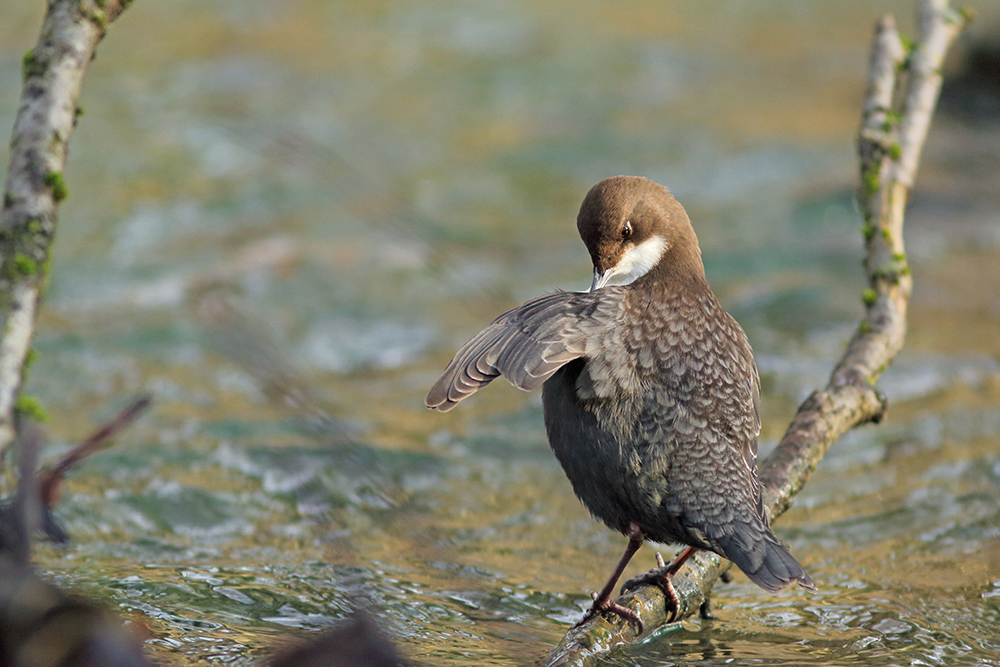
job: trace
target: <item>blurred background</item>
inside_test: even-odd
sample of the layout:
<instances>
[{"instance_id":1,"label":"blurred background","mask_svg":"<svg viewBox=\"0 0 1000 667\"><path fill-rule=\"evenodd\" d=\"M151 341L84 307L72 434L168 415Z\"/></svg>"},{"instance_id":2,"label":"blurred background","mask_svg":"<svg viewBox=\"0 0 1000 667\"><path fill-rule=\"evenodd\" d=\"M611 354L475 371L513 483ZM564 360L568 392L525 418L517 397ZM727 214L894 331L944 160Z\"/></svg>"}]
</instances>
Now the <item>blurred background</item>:
<instances>
[{"instance_id":1,"label":"blurred background","mask_svg":"<svg viewBox=\"0 0 1000 667\"><path fill-rule=\"evenodd\" d=\"M620 554L625 539L593 521L575 498L545 441L539 398L497 383L446 416L425 410L422 397L459 345L502 311L547 290L588 288L591 263L574 229L577 207L590 186L610 174L641 174L669 186L695 222L711 286L750 335L764 381L762 453L774 446L799 402L825 379L862 313L861 225L853 194L858 180L854 145L873 23L887 11L912 35L913 2L526 1L142 0L115 22L86 75L80 123L72 138L51 283L34 340L39 355L27 387L49 410L49 457L65 450L142 390L155 393L154 410L70 476L59 511L73 544L39 549L39 567L62 584L103 601L143 626L154 658L166 663L246 664L270 653L281 636L306 636L366 607L415 663L520 665L542 656L580 615ZM820 588L765 594L740 575L716 588L716 622L691 621L608 664L647 665L765 661L769 664L993 664L1000 651L1000 54L1000 5L973 1L980 15L953 53L907 220L907 243L916 283L907 348L880 383L891 404L885 423L853 432L836 444L777 528ZM10 0L0 30L0 129L10 131L20 95L20 57L37 39L44 2ZM630 574L652 566L649 547L634 560Z\"/></svg>"}]
</instances>

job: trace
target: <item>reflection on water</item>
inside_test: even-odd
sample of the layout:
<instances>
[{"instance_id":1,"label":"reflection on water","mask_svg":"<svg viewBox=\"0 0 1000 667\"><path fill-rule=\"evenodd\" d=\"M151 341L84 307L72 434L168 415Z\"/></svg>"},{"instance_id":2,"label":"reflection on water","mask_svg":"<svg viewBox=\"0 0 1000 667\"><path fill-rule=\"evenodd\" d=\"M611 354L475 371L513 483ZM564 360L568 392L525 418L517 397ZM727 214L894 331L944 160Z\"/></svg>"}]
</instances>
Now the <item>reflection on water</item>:
<instances>
[{"instance_id":1,"label":"reflection on water","mask_svg":"<svg viewBox=\"0 0 1000 667\"><path fill-rule=\"evenodd\" d=\"M73 138L53 282L42 315L29 387L56 417L48 427L54 450L63 450L140 389L156 393L156 409L68 479L60 514L74 541L67 549L41 548L38 563L61 583L115 606L148 631L150 649L159 660L246 664L270 653L281 636L309 636L367 608L416 663L525 665L543 655L582 612L624 542L585 515L545 443L539 399L498 384L449 415L430 414L421 404L426 389L464 338L508 306L552 288L583 289L589 282L588 258L573 228L576 208L590 184L615 173L644 174L669 185L694 218L712 286L749 332L763 373L764 451L777 442L794 406L824 378L861 313L860 232L855 208L853 140L871 25L881 10L909 15L911 3L675 3L381 2L193 2L135 4L111 30L86 81L81 124ZM995 664L1000 646L1000 337L997 123L954 111L937 119L907 225L916 282L909 347L880 384L891 400L888 420L839 441L778 527L821 588L766 594L742 579L716 587L716 621L692 622L608 659L610 664ZM0 28L0 128L13 124L21 56L36 34L41 6L17 0ZM974 31L1000 24L997 8L986 6ZM632 565L637 573L653 561L648 547Z\"/></svg>"}]
</instances>

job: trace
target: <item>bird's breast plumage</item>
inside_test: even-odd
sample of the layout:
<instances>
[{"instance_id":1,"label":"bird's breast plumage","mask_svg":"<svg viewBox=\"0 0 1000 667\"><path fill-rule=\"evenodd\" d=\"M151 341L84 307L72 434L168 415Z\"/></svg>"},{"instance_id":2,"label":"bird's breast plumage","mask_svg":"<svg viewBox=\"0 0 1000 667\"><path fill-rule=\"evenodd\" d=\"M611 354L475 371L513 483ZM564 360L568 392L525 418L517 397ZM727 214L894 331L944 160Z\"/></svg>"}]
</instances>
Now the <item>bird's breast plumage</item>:
<instances>
[{"instance_id":1,"label":"bird's breast plumage","mask_svg":"<svg viewBox=\"0 0 1000 667\"><path fill-rule=\"evenodd\" d=\"M692 542L683 518L726 503L727 494L749 506L758 506L754 461L759 423L756 400L757 376L750 348L741 329L720 306L706 286L703 291L626 293L609 297L622 299L615 322L603 322L604 341L575 364L560 370L545 384L543 398L550 443L580 497L596 516L620 531L627 525L626 517L641 517L640 525L656 539Z\"/></svg>"}]
</instances>

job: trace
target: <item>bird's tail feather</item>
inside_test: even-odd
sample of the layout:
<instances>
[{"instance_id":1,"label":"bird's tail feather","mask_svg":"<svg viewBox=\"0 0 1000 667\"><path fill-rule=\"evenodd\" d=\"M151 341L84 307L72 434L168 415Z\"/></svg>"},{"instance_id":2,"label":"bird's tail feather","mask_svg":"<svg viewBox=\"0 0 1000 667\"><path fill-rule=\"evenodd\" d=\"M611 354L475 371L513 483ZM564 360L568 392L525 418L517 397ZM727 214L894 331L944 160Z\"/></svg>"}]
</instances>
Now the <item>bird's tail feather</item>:
<instances>
[{"instance_id":1,"label":"bird's tail feather","mask_svg":"<svg viewBox=\"0 0 1000 667\"><path fill-rule=\"evenodd\" d=\"M725 549L727 545L723 544L726 557L733 561L754 583L768 591L776 591L791 583L796 582L802 587L816 591L816 585L803 568L784 545L772 534L768 531L752 550L742 549Z\"/></svg>"}]
</instances>

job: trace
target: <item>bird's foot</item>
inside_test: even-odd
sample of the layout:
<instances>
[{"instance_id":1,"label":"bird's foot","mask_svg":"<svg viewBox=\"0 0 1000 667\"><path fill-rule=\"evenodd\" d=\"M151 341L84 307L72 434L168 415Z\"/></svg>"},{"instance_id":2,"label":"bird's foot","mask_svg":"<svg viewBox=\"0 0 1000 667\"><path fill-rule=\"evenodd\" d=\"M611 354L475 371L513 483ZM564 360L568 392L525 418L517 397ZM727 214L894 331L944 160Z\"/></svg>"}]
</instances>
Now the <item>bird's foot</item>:
<instances>
[{"instance_id":1,"label":"bird's foot","mask_svg":"<svg viewBox=\"0 0 1000 667\"><path fill-rule=\"evenodd\" d=\"M691 546L666 565L661 554L656 552L657 567L626 581L622 587L623 592L633 589L646 584L652 584L658 586L663 592L666 599L666 605L670 612L668 623L672 623L677 620L680 613L680 601L676 591L671 581L672 577L695 551Z\"/></svg>"},{"instance_id":2,"label":"bird's foot","mask_svg":"<svg viewBox=\"0 0 1000 667\"><path fill-rule=\"evenodd\" d=\"M675 621L679 613L680 603L675 589L671 581L673 573L669 571L669 566L665 565L660 553L656 554L658 566L625 582L622 587L623 592L648 584L657 585L662 591L666 599L666 606L671 611L667 622L671 623Z\"/></svg>"},{"instance_id":3,"label":"bird's foot","mask_svg":"<svg viewBox=\"0 0 1000 667\"><path fill-rule=\"evenodd\" d=\"M571 629L575 629L583 625L596 616L606 611L616 614L628 623L634 623L637 627L639 633L641 634L643 629L643 625L638 614L634 611L606 597L602 600L599 599L598 594L595 592L590 594L594 599L594 603L585 615L580 621L573 625Z\"/></svg>"}]
</instances>

